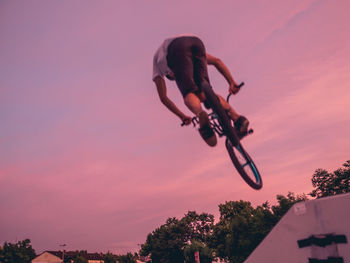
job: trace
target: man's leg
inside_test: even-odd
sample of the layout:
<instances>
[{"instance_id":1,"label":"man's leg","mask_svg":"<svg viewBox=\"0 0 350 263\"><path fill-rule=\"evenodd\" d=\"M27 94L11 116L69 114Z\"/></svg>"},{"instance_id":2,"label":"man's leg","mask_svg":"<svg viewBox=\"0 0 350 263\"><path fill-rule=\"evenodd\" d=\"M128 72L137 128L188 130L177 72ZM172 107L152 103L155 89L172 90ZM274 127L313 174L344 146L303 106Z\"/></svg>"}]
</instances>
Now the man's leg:
<instances>
[{"instance_id":1,"label":"man's leg","mask_svg":"<svg viewBox=\"0 0 350 263\"><path fill-rule=\"evenodd\" d=\"M233 121L235 126L239 132L243 135L245 135L247 132L249 124L249 121L243 116L237 113L232 107L224 98L217 94L216 94L223 108L227 111L228 111L228 114ZM198 94L198 99L202 102L204 102L206 100L204 92L202 92ZM196 105L198 105L198 102L196 102ZM202 109L200 108L199 108L200 110ZM200 102L199 105L200 107Z\"/></svg>"},{"instance_id":2,"label":"man's leg","mask_svg":"<svg viewBox=\"0 0 350 263\"><path fill-rule=\"evenodd\" d=\"M196 94L192 93L187 94L184 99L185 104L198 118L198 116L203 110L201 105L202 104L200 103L205 101L205 96L203 92L202 92L197 96ZM225 101L220 95L216 94L218 97L223 108L228 111L229 115L234 122L241 116L232 108L230 104Z\"/></svg>"},{"instance_id":3,"label":"man's leg","mask_svg":"<svg viewBox=\"0 0 350 263\"><path fill-rule=\"evenodd\" d=\"M217 95L223 108L228 111L228 114L234 122L234 125L239 132L241 136L242 136L246 135L248 130L249 122L244 116L238 114L231 106L226 100L219 95Z\"/></svg>"},{"instance_id":4,"label":"man's leg","mask_svg":"<svg viewBox=\"0 0 350 263\"><path fill-rule=\"evenodd\" d=\"M184 99L185 105L198 117L200 126L199 131L202 137L207 143L207 144L211 146L215 146L217 143L217 139L214 132L210 126L210 121L209 123L208 115L202 108L201 103L201 99L195 94L191 92L184 97Z\"/></svg>"},{"instance_id":5,"label":"man's leg","mask_svg":"<svg viewBox=\"0 0 350 263\"><path fill-rule=\"evenodd\" d=\"M217 94L216 94L219 99L222 106L227 112L228 110L228 113L231 118L234 122L236 122L240 116L231 106L224 98Z\"/></svg>"},{"instance_id":6,"label":"man's leg","mask_svg":"<svg viewBox=\"0 0 350 263\"><path fill-rule=\"evenodd\" d=\"M189 105L186 104L186 100L185 99L185 103L190 110L195 114L198 115L196 112L200 112L202 109L200 103L200 102L204 102L206 99L204 92L203 91L199 93L197 97L193 92L192 95L187 98ZM217 94L216 94L219 99L222 106L228 113L231 118L234 122L237 121L240 116L225 99L221 96ZM192 110L190 107L192 107L195 106L195 109ZM194 94L195 98L191 98L193 97ZM200 100L198 103L198 99Z\"/></svg>"},{"instance_id":7,"label":"man's leg","mask_svg":"<svg viewBox=\"0 0 350 263\"><path fill-rule=\"evenodd\" d=\"M198 117L199 115L203 110L201 105L201 101L198 96L191 92L186 95L184 99L185 104L190 110L193 113Z\"/></svg>"}]
</instances>

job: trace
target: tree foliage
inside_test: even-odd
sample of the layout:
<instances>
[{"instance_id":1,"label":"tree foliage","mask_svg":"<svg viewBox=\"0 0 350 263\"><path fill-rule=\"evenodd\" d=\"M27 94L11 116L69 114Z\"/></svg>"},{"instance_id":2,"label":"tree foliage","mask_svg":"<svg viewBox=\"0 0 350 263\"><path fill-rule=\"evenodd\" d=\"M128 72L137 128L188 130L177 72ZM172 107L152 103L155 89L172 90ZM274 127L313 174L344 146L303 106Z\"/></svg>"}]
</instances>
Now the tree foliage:
<instances>
[{"instance_id":1,"label":"tree foliage","mask_svg":"<svg viewBox=\"0 0 350 263\"><path fill-rule=\"evenodd\" d=\"M342 167L336 170L331 173L323 169L317 169L314 174L312 178L312 184L315 188L309 195L313 197L319 198L339 194L350 192L350 159Z\"/></svg>"},{"instance_id":2,"label":"tree foliage","mask_svg":"<svg viewBox=\"0 0 350 263\"><path fill-rule=\"evenodd\" d=\"M107 254L104 255L104 263L116 263L117 259L117 257L108 251Z\"/></svg>"},{"instance_id":3,"label":"tree foliage","mask_svg":"<svg viewBox=\"0 0 350 263\"><path fill-rule=\"evenodd\" d=\"M182 250L186 243L186 231L183 225L175 218L169 218L164 225L161 226L148 235L147 238L146 243L142 245L141 249L140 254L145 256L151 254L152 262L183 262L183 255Z\"/></svg>"},{"instance_id":4,"label":"tree foliage","mask_svg":"<svg viewBox=\"0 0 350 263\"><path fill-rule=\"evenodd\" d=\"M306 195L296 196L291 192L287 196L279 195L277 197L278 204L271 207L266 201L260 206L253 208L250 202L244 201L232 201L219 205L220 216L220 220L214 227L214 216L207 214L198 214L192 211L188 212L182 219L170 218L164 224L148 235L146 243L142 245L141 255L146 255L151 254L152 262L182 262L186 259L186 262L194 260L194 251L198 250L203 258L200 262L212 259L213 251L215 251L215 255L221 258L225 258L231 262L243 262L294 203L305 200Z\"/></svg>"},{"instance_id":5,"label":"tree foliage","mask_svg":"<svg viewBox=\"0 0 350 263\"><path fill-rule=\"evenodd\" d=\"M215 254L221 258L225 258L231 262L242 262L250 253L251 249L256 247L257 245L270 229L271 228L262 226L267 223L270 225L272 224L272 214L267 204L258 208L254 209L249 202L240 200L242 201L232 201L219 205L220 215L220 220L214 227L213 232L208 241L208 245L215 250ZM264 220L265 217L271 220Z\"/></svg>"},{"instance_id":6,"label":"tree foliage","mask_svg":"<svg viewBox=\"0 0 350 263\"><path fill-rule=\"evenodd\" d=\"M184 251L184 255L186 263L195 263L195 252L198 251L199 253L200 262L203 263L212 263L213 259L214 259L213 254L213 250L207 247L204 243L194 240L190 244L185 247Z\"/></svg>"},{"instance_id":7,"label":"tree foliage","mask_svg":"<svg viewBox=\"0 0 350 263\"><path fill-rule=\"evenodd\" d=\"M307 200L307 196L305 194L299 195L295 195L294 193L290 192L286 195L288 196L281 195L277 195L276 199L277 197L278 204L272 207L271 209L275 218L276 222L277 223L293 205L298 202L305 201Z\"/></svg>"},{"instance_id":8,"label":"tree foliage","mask_svg":"<svg viewBox=\"0 0 350 263\"><path fill-rule=\"evenodd\" d=\"M185 235L186 242L188 242L192 240L200 241L201 242L205 242L208 234L212 231L212 228L214 224L214 216L210 214L205 213L199 214L193 211L189 211L181 220L181 224L183 224L186 229L186 237Z\"/></svg>"},{"instance_id":9,"label":"tree foliage","mask_svg":"<svg viewBox=\"0 0 350 263\"><path fill-rule=\"evenodd\" d=\"M77 263L88 263L88 260L82 255L78 255L75 260L74 262Z\"/></svg>"},{"instance_id":10,"label":"tree foliage","mask_svg":"<svg viewBox=\"0 0 350 263\"><path fill-rule=\"evenodd\" d=\"M150 255L153 263L161 263L194 262L194 253L198 250L201 263L212 262L214 255L230 262L240 263L244 261L266 236L291 207L298 202L307 200L306 194L296 195L290 192L286 195L277 195L277 203L271 206L268 202L254 208L249 201L229 201L219 205L220 217L218 222L214 225L214 216L206 213L198 214L194 211L189 211L182 219L168 218L166 222L148 235L145 244L141 245L140 256ZM308 195L318 198L350 192L350 159L340 168L330 173L323 169L316 169L311 181L315 189ZM13 263L21 262L28 263L36 256L28 238L13 244L5 242L0 249L0 262ZM121 263L136 263L137 255L129 253L125 255L117 256L108 252L104 257L105 263L113 263L117 261ZM77 263L87 263L87 251L76 251L76 253L66 255L65 262L73 260Z\"/></svg>"},{"instance_id":11,"label":"tree foliage","mask_svg":"<svg viewBox=\"0 0 350 263\"><path fill-rule=\"evenodd\" d=\"M184 248L193 240L204 242L207 236L211 231L214 223L214 216L206 213L198 214L190 210L182 219L172 218L168 218L165 224L162 225L147 236L146 243L142 245L140 253L143 257L151 253L152 262L156 263L157 262L163 263L164 262L184 262Z\"/></svg>"},{"instance_id":12,"label":"tree foliage","mask_svg":"<svg viewBox=\"0 0 350 263\"><path fill-rule=\"evenodd\" d=\"M82 250L77 253L76 254L74 257L74 262L77 263L88 263L88 252L86 250Z\"/></svg>"},{"instance_id":13,"label":"tree foliage","mask_svg":"<svg viewBox=\"0 0 350 263\"><path fill-rule=\"evenodd\" d=\"M118 262L121 263L136 263L137 261L136 262L137 255L133 255L133 254L129 252L130 253L128 253L125 255L118 256Z\"/></svg>"},{"instance_id":14,"label":"tree foliage","mask_svg":"<svg viewBox=\"0 0 350 263\"><path fill-rule=\"evenodd\" d=\"M13 263L21 262L25 263L29 263L33 259L36 257L35 251L30 244L32 242L28 239L25 239L14 244L5 242L2 248L0 246L0 262Z\"/></svg>"},{"instance_id":15,"label":"tree foliage","mask_svg":"<svg viewBox=\"0 0 350 263\"><path fill-rule=\"evenodd\" d=\"M214 216L204 213L199 215L195 212L191 211L186 214L182 219L169 218L166 223L155 230L147 236L146 243L142 245L140 254L144 256L151 254L152 262L168 263L177 262L193 262L194 258L194 252L199 250L201 258L201 262L211 262L213 253L217 256L225 259L231 262L243 262L258 245L293 204L307 199L305 195L296 195L289 192L287 196L277 195L277 205L271 206L266 202L255 208L248 201L230 201L219 205L220 219L218 223L214 225Z\"/></svg>"}]
</instances>

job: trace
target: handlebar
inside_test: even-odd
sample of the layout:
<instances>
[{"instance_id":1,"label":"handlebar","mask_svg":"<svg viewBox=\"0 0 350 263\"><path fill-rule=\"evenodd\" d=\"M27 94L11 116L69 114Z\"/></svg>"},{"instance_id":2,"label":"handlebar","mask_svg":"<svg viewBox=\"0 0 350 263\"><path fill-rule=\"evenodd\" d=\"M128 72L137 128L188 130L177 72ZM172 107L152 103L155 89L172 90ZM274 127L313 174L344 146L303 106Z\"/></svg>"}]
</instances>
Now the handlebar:
<instances>
[{"instance_id":1,"label":"handlebar","mask_svg":"<svg viewBox=\"0 0 350 263\"><path fill-rule=\"evenodd\" d=\"M198 124L199 124L199 121L197 117L195 117L197 116L193 117L191 121L194 127ZM184 121L181 125L182 126L184 126L185 125Z\"/></svg>"},{"instance_id":2,"label":"handlebar","mask_svg":"<svg viewBox=\"0 0 350 263\"><path fill-rule=\"evenodd\" d=\"M244 84L246 83L242 82L237 86L234 86L239 89L243 86L244 86ZM233 93L228 93L230 94L228 95L226 100L228 103L230 98L232 94Z\"/></svg>"}]
</instances>

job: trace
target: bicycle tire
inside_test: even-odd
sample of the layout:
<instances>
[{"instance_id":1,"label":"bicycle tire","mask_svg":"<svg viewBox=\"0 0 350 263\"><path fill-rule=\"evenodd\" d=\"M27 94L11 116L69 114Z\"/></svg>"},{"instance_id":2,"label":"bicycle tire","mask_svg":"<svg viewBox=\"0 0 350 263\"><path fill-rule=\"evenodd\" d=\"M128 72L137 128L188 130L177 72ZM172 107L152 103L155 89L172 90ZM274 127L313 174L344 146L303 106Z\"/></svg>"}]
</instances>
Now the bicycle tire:
<instances>
[{"instance_id":1,"label":"bicycle tire","mask_svg":"<svg viewBox=\"0 0 350 263\"><path fill-rule=\"evenodd\" d=\"M235 146L231 144L230 140L226 139L225 144L230 157L232 162L239 173L246 183L254 189L258 190L262 188L263 184L262 179L258 170L255 164L249 155L240 143L239 144ZM243 164L239 161L239 157L236 155L240 154L243 159ZM235 149L237 150L237 154L235 153ZM250 174L251 172L253 175L252 177Z\"/></svg>"}]
</instances>

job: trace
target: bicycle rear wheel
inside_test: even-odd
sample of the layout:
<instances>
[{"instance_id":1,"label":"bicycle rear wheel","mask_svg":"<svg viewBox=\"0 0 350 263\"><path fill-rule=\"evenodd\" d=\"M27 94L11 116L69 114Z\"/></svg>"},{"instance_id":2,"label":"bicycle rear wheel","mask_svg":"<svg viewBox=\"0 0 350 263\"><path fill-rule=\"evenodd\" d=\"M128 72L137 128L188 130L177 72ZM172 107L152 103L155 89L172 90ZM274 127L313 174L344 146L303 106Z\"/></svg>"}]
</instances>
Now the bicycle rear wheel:
<instances>
[{"instance_id":1,"label":"bicycle rear wheel","mask_svg":"<svg viewBox=\"0 0 350 263\"><path fill-rule=\"evenodd\" d=\"M241 176L246 182L248 185L257 190L261 189L263 184L262 183L262 179L258 170L255 164L243 147L240 142L238 145L232 145L231 141L227 138L225 144L230 157L232 162L237 170Z\"/></svg>"}]
</instances>

